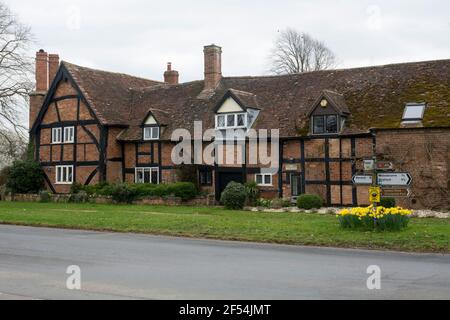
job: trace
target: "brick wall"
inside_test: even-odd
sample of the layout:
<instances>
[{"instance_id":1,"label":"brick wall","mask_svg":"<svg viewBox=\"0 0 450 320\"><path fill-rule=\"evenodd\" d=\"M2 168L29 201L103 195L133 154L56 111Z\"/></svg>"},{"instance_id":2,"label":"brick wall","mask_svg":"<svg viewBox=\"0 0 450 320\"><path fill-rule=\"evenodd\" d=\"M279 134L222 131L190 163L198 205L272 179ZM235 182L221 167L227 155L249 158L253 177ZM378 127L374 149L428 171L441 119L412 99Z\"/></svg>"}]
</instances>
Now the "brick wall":
<instances>
[{"instance_id":1,"label":"brick wall","mask_svg":"<svg viewBox=\"0 0 450 320\"><path fill-rule=\"evenodd\" d=\"M404 129L400 130L380 130L376 132L376 150L378 158L393 162L395 167L396 171L406 171L411 173L413 179L411 187L413 194L410 199L399 199L398 204L413 208L450 208L450 158L450 129Z\"/></svg>"}]
</instances>

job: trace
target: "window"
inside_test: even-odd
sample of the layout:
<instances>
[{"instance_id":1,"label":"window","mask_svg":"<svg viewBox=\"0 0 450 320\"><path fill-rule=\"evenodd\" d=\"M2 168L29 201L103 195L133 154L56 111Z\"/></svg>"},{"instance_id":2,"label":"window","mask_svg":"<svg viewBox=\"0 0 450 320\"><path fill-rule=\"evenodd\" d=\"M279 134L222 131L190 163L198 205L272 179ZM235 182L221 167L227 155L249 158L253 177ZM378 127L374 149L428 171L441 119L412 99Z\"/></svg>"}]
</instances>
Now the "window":
<instances>
[{"instance_id":1,"label":"window","mask_svg":"<svg viewBox=\"0 0 450 320\"><path fill-rule=\"evenodd\" d=\"M74 142L74 138L75 130L73 126L71 127L62 127L52 128L52 143L56 144L59 143L72 143Z\"/></svg>"},{"instance_id":2,"label":"window","mask_svg":"<svg viewBox=\"0 0 450 320\"><path fill-rule=\"evenodd\" d=\"M408 103L410 104L406 104L403 115L402 120L405 121L421 121L423 118L426 105L425 103L420 104L412 103Z\"/></svg>"},{"instance_id":3,"label":"window","mask_svg":"<svg viewBox=\"0 0 450 320\"><path fill-rule=\"evenodd\" d=\"M73 143L74 141L74 127L64 127L64 143Z\"/></svg>"},{"instance_id":4,"label":"window","mask_svg":"<svg viewBox=\"0 0 450 320\"><path fill-rule=\"evenodd\" d=\"M319 116L313 116L313 133L316 134L320 134L337 133L338 131L338 119L337 115L321 115Z\"/></svg>"},{"instance_id":5,"label":"window","mask_svg":"<svg viewBox=\"0 0 450 320\"><path fill-rule=\"evenodd\" d=\"M159 139L160 129L159 127L145 127L144 130L144 140L155 140Z\"/></svg>"},{"instance_id":6,"label":"window","mask_svg":"<svg viewBox=\"0 0 450 320\"><path fill-rule=\"evenodd\" d=\"M56 166L56 183L59 184L72 184L73 182L73 166L71 165L67 165L69 166Z\"/></svg>"},{"instance_id":7,"label":"window","mask_svg":"<svg viewBox=\"0 0 450 320\"><path fill-rule=\"evenodd\" d=\"M258 185L263 186L271 186L272 184L272 174L256 174L255 176L255 180Z\"/></svg>"},{"instance_id":8,"label":"window","mask_svg":"<svg viewBox=\"0 0 450 320\"><path fill-rule=\"evenodd\" d=\"M52 143L61 143L62 141L62 128L60 127L56 128L53 128L52 131Z\"/></svg>"},{"instance_id":9,"label":"window","mask_svg":"<svg viewBox=\"0 0 450 320\"><path fill-rule=\"evenodd\" d=\"M139 168L135 168L135 183L148 183L159 184L159 168L157 167L141 167Z\"/></svg>"},{"instance_id":10,"label":"window","mask_svg":"<svg viewBox=\"0 0 450 320\"><path fill-rule=\"evenodd\" d=\"M232 114L220 115L216 115L216 129L223 129L242 128L246 128L248 122L247 113L230 113Z\"/></svg>"},{"instance_id":11,"label":"window","mask_svg":"<svg viewBox=\"0 0 450 320\"><path fill-rule=\"evenodd\" d=\"M209 169L199 169L199 179L200 185L212 185L212 171Z\"/></svg>"}]
</instances>

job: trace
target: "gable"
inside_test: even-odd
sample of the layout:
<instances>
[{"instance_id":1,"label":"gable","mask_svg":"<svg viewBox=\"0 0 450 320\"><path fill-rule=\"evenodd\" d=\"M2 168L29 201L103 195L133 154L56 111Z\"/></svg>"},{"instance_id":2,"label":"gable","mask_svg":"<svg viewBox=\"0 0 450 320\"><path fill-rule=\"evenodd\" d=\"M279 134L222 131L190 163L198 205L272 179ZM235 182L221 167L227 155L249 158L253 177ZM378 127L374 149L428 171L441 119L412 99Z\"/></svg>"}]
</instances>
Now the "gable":
<instances>
[{"instance_id":1,"label":"gable","mask_svg":"<svg viewBox=\"0 0 450 320\"><path fill-rule=\"evenodd\" d=\"M217 110L217 113L223 113L238 112L242 112L244 111L240 105L231 97L228 97Z\"/></svg>"},{"instance_id":2,"label":"gable","mask_svg":"<svg viewBox=\"0 0 450 320\"><path fill-rule=\"evenodd\" d=\"M144 123L146 125L153 125L158 124L156 120L153 115L150 114L147 118Z\"/></svg>"},{"instance_id":3,"label":"gable","mask_svg":"<svg viewBox=\"0 0 450 320\"><path fill-rule=\"evenodd\" d=\"M313 115L323 115L334 114L338 114L339 112L329 100L324 97L323 98L323 99L320 99L319 103L314 106L310 114ZM321 105L321 101L325 100L327 101L327 105L325 107Z\"/></svg>"}]
</instances>

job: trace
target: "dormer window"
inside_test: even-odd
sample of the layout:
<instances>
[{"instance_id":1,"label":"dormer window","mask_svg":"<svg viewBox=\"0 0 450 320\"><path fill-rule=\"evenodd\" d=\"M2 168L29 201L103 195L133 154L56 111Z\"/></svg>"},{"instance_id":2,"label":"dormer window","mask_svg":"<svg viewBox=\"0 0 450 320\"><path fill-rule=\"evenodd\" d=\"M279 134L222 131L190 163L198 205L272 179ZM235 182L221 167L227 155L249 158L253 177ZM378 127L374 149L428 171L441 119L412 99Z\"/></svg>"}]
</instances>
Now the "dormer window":
<instances>
[{"instance_id":1,"label":"dormer window","mask_svg":"<svg viewBox=\"0 0 450 320\"><path fill-rule=\"evenodd\" d=\"M157 126L152 126L150 127L144 127L143 133L144 139L145 140L158 140L160 136L160 128Z\"/></svg>"},{"instance_id":2,"label":"dormer window","mask_svg":"<svg viewBox=\"0 0 450 320\"><path fill-rule=\"evenodd\" d=\"M310 127L311 129L310 133L314 135L329 135L338 134L344 129L345 121L350 114L343 95L330 90L323 90L321 94L311 107L308 115L310 118Z\"/></svg>"},{"instance_id":3,"label":"dormer window","mask_svg":"<svg viewBox=\"0 0 450 320\"><path fill-rule=\"evenodd\" d=\"M318 116L313 116L313 133L316 134L330 134L337 133L338 131L338 120L337 122L338 116L336 115L320 115Z\"/></svg>"},{"instance_id":4,"label":"dormer window","mask_svg":"<svg viewBox=\"0 0 450 320\"><path fill-rule=\"evenodd\" d=\"M248 118L248 117L247 113L229 113L227 114L220 114L216 115L216 126L215 124L216 129L228 129L247 128Z\"/></svg>"}]
</instances>

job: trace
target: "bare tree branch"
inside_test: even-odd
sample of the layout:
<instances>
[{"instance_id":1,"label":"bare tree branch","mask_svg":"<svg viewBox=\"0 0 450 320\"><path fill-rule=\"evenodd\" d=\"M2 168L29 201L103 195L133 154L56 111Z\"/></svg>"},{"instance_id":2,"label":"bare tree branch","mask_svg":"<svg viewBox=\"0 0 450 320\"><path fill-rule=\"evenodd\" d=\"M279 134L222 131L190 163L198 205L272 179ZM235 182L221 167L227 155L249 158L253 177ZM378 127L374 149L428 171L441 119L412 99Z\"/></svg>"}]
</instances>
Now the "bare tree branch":
<instances>
[{"instance_id":1,"label":"bare tree branch","mask_svg":"<svg viewBox=\"0 0 450 320\"><path fill-rule=\"evenodd\" d=\"M274 47L270 56L271 72L277 74L290 74L327 69L334 67L336 63L336 59L335 55L323 42L316 40L306 33L301 33L293 29L288 29L281 32L277 39L275 41Z\"/></svg>"},{"instance_id":2,"label":"bare tree branch","mask_svg":"<svg viewBox=\"0 0 450 320\"><path fill-rule=\"evenodd\" d=\"M30 28L20 23L4 3L0 2L0 131L4 141L9 134L14 134L19 135L21 140L25 139L27 135L26 128L24 122L24 117L28 103L28 95L34 86L31 77L33 70L33 61L28 55L32 39Z\"/></svg>"}]
</instances>

